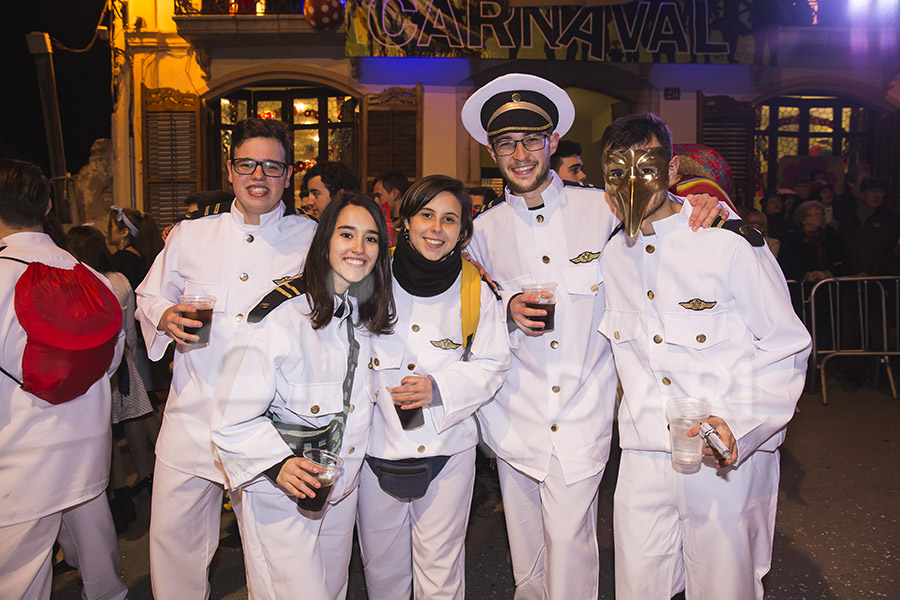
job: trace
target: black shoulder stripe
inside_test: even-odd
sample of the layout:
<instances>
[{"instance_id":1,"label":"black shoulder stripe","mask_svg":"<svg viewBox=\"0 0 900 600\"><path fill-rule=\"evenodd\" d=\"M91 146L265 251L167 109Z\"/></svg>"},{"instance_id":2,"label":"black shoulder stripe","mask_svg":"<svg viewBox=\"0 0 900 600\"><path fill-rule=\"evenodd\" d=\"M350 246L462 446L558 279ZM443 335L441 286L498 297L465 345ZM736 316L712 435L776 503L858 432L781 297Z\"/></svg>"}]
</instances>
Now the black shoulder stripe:
<instances>
[{"instance_id":1,"label":"black shoulder stripe","mask_svg":"<svg viewBox=\"0 0 900 600\"><path fill-rule=\"evenodd\" d=\"M484 207L474 218L478 219L477 218L486 213L491 209L504 203L506 199L505 194L493 200L486 205Z\"/></svg>"},{"instance_id":2,"label":"black shoulder stripe","mask_svg":"<svg viewBox=\"0 0 900 600\"><path fill-rule=\"evenodd\" d=\"M232 200L216 202L203 207L195 211L190 212L185 215L186 219L194 219L230 212L233 202L233 198Z\"/></svg>"},{"instance_id":3,"label":"black shoulder stripe","mask_svg":"<svg viewBox=\"0 0 900 600\"><path fill-rule=\"evenodd\" d=\"M621 221L616 227L609 236L607 241L611 240L615 235L624 230L624 221Z\"/></svg>"},{"instance_id":4,"label":"black shoulder stripe","mask_svg":"<svg viewBox=\"0 0 900 600\"><path fill-rule=\"evenodd\" d=\"M302 274L286 281L277 286L271 291L252 309L247 317L247 322L252 324L262 321L269 313L286 301L304 295L306 291L305 284L302 279Z\"/></svg>"},{"instance_id":5,"label":"black shoulder stripe","mask_svg":"<svg viewBox=\"0 0 900 600\"><path fill-rule=\"evenodd\" d=\"M742 220L724 220L718 215L713 221L710 226L725 229L733 232L739 235L749 242L753 247L762 247L765 243L763 235L749 224Z\"/></svg>"}]
</instances>

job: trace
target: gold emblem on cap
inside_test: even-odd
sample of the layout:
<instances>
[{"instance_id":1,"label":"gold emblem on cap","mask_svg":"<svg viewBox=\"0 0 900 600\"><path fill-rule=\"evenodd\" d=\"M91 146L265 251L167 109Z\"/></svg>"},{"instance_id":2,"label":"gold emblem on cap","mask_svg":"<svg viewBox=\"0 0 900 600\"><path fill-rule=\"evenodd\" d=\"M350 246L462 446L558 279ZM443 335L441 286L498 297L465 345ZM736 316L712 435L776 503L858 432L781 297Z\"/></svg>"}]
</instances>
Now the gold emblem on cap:
<instances>
[{"instance_id":1,"label":"gold emblem on cap","mask_svg":"<svg viewBox=\"0 0 900 600\"><path fill-rule=\"evenodd\" d=\"M717 301L705 301L698 298L695 298L685 302L680 302L679 305L685 308L690 310L699 311L713 308L717 303Z\"/></svg>"},{"instance_id":2,"label":"gold emblem on cap","mask_svg":"<svg viewBox=\"0 0 900 600\"><path fill-rule=\"evenodd\" d=\"M573 258L568 259L574 264L579 264L588 263L598 259L602 253L598 252L583 251L583 252Z\"/></svg>"},{"instance_id":3,"label":"gold emblem on cap","mask_svg":"<svg viewBox=\"0 0 900 600\"><path fill-rule=\"evenodd\" d=\"M513 102L519 102L521 101L521 97L519 93L513 93L511 97Z\"/></svg>"}]
</instances>

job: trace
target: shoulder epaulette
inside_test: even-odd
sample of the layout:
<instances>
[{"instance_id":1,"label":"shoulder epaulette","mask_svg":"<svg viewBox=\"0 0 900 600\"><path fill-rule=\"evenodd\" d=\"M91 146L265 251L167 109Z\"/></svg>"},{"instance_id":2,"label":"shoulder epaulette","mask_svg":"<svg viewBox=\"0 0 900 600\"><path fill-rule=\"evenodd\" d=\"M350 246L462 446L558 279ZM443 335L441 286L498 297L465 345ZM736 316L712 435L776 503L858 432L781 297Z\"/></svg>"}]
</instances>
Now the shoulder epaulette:
<instances>
[{"instance_id":1,"label":"shoulder epaulette","mask_svg":"<svg viewBox=\"0 0 900 600\"><path fill-rule=\"evenodd\" d=\"M250 312L247 318L248 323L256 323L261 321L272 311L286 301L304 295L306 291L306 286L302 279L302 274L281 283L266 295Z\"/></svg>"},{"instance_id":2,"label":"shoulder epaulette","mask_svg":"<svg viewBox=\"0 0 900 600\"><path fill-rule=\"evenodd\" d=\"M562 180L564 187L571 188L577 188L587 190L600 191L604 191L604 188L599 188L593 185L589 184L580 183L580 182L563 179Z\"/></svg>"},{"instance_id":3,"label":"shoulder epaulette","mask_svg":"<svg viewBox=\"0 0 900 600\"><path fill-rule=\"evenodd\" d=\"M188 213L186 213L185 218L190 220L230 212L233 203L233 199L226 201L221 201L210 204Z\"/></svg>"},{"instance_id":4,"label":"shoulder epaulette","mask_svg":"<svg viewBox=\"0 0 900 600\"><path fill-rule=\"evenodd\" d=\"M473 218L477 218L486 213L490 210L504 203L506 199L504 195L493 200L484 206L484 208Z\"/></svg>"},{"instance_id":5,"label":"shoulder epaulette","mask_svg":"<svg viewBox=\"0 0 900 600\"><path fill-rule=\"evenodd\" d=\"M753 227L745 221L736 219L728 220L723 219L718 215L710 225L710 228L716 227L731 231L739 235L748 241L753 247L761 247L765 244L763 235Z\"/></svg>"}]
</instances>

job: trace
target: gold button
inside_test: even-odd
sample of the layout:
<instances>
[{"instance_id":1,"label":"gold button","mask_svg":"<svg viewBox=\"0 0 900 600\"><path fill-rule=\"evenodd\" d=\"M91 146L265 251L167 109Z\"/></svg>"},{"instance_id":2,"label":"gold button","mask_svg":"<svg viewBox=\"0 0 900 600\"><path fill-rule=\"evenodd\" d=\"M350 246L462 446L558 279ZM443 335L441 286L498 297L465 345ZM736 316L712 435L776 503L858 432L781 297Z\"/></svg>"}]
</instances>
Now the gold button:
<instances>
[{"instance_id":1,"label":"gold button","mask_svg":"<svg viewBox=\"0 0 900 600\"><path fill-rule=\"evenodd\" d=\"M707 338L706 338L705 334L700 334L696 336L696 338L697 342L702 343L704 343L705 342Z\"/></svg>"},{"instance_id":2,"label":"gold button","mask_svg":"<svg viewBox=\"0 0 900 600\"><path fill-rule=\"evenodd\" d=\"M410 364L407 365L407 369L411 371L413 371L415 368L415 364L410 363Z\"/></svg>"},{"instance_id":3,"label":"gold button","mask_svg":"<svg viewBox=\"0 0 900 600\"><path fill-rule=\"evenodd\" d=\"M348 410L349 413L353 413L355 409L355 405L354 404L350 404ZM377 397L377 390L376 392L376 399Z\"/></svg>"},{"instance_id":4,"label":"gold button","mask_svg":"<svg viewBox=\"0 0 900 600\"><path fill-rule=\"evenodd\" d=\"M424 453L426 449L424 445L420 445L417 449L417 452L420 453Z\"/></svg>"},{"instance_id":5,"label":"gold button","mask_svg":"<svg viewBox=\"0 0 900 600\"><path fill-rule=\"evenodd\" d=\"M355 450L355 448L356 447L352 446L348 449L347 454L349 455L353 454Z\"/></svg>"},{"instance_id":6,"label":"gold button","mask_svg":"<svg viewBox=\"0 0 900 600\"><path fill-rule=\"evenodd\" d=\"M620 333L619 331L615 331L614 334L614 338L617 340L621 339L620 338Z\"/></svg>"},{"instance_id":7,"label":"gold button","mask_svg":"<svg viewBox=\"0 0 900 600\"><path fill-rule=\"evenodd\" d=\"M247 234L245 237L245 241L248 243L252 243L254 240L254 236L251 234Z\"/></svg>"},{"instance_id":8,"label":"gold button","mask_svg":"<svg viewBox=\"0 0 900 600\"><path fill-rule=\"evenodd\" d=\"M655 296L654 292L651 290L650 289L647 293L647 297L652 300Z\"/></svg>"},{"instance_id":9,"label":"gold button","mask_svg":"<svg viewBox=\"0 0 900 600\"><path fill-rule=\"evenodd\" d=\"M655 251L655 247L652 245L648 245L645 249L647 253L651 254Z\"/></svg>"},{"instance_id":10,"label":"gold button","mask_svg":"<svg viewBox=\"0 0 900 600\"><path fill-rule=\"evenodd\" d=\"M235 318L237 322L241 322L244 316L245 315L238 313Z\"/></svg>"},{"instance_id":11,"label":"gold button","mask_svg":"<svg viewBox=\"0 0 900 600\"><path fill-rule=\"evenodd\" d=\"M373 367L373 363L371 359L370 360L367 366L368 366L369 369L372 369Z\"/></svg>"},{"instance_id":12,"label":"gold button","mask_svg":"<svg viewBox=\"0 0 900 600\"><path fill-rule=\"evenodd\" d=\"M553 340L552 342L551 340L550 347L553 349L557 349L559 345L559 342L555 340Z\"/></svg>"},{"instance_id":13,"label":"gold button","mask_svg":"<svg viewBox=\"0 0 900 600\"><path fill-rule=\"evenodd\" d=\"M550 257L545 255L542 258L543 263L548 264L550 261Z\"/></svg>"},{"instance_id":14,"label":"gold button","mask_svg":"<svg viewBox=\"0 0 900 600\"><path fill-rule=\"evenodd\" d=\"M591 289L592 292L597 292L599 288L599 285L597 284L593 284L590 289Z\"/></svg>"},{"instance_id":15,"label":"gold button","mask_svg":"<svg viewBox=\"0 0 900 600\"><path fill-rule=\"evenodd\" d=\"M653 341L657 344L658 344L662 343L663 339L662 336L661 336L657 334L653 337Z\"/></svg>"},{"instance_id":16,"label":"gold button","mask_svg":"<svg viewBox=\"0 0 900 600\"><path fill-rule=\"evenodd\" d=\"M313 414L318 414L320 410L320 408L318 405L314 405L310 408L310 412Z\"/></svg>"},{"instance_id":17,"label":"gold button","mask_svg":"<svg viewBox=\"0 0 900 600\"><path fill-rule=\"evenodd\" d=\"M539 223L543 223L544 219L543 215L540 215L540 214L536 216L536 221Z\"/></svg>"},{"instance_id":18,"label":"gold button","mask_svg":"<svg viewBox=\"0 0 900 600\"><path fill-rule=\"evenodd\" d=\"M556 432L558 429L558 425L556 424L552 424L550 428L552 432Z\"/></svg>"},{"instance_id":19,"label":"gold button","mask_svg":"<svg viewBox=\"0 0 900 600\"><path fill-rule=\"evenodd\" d=\"M411 325L411 329L413 332L417 332L420 330L420 326L416 324Z\"/></svg>"},{"instance_id":20,"label":"gold button","mask_svg":"<svg viewBox=\"0 0 900 600\"><path fill-rule=\"evenodd\" d=\"M380 364L380 363L379 359L375 358L373 362L375 366L379 366Z\"/></svg>"},{"instance_id":21,"label":"gold button","mask_svg":"<svg viewBox=\"0 0 900 600\"><path fill-rule=\"evenodd\" d=\"M246 273L242 273L239 277L241 281L246 281L249 279L249 275Z\"/></svg>"},{"instance_id":22,"label":"gold button","mask_svg":"<svg viewBox=\"0 0 900 600\"><path fill-rule=\"evenodd\" d=\"M667 377L663 377L661 381L665 386L671 385L671 380Z\"/></svg>"},{"instance_id":23,"label":"gold button","mask_svg":"<svg viewBox=\"0 0 900 600\"><path fill-rule=\"evenodd\" d=\"M553 393L559 393L560 389L561 388L557 385L553 385L551 389Z\"/></svg>"}]
</instances>

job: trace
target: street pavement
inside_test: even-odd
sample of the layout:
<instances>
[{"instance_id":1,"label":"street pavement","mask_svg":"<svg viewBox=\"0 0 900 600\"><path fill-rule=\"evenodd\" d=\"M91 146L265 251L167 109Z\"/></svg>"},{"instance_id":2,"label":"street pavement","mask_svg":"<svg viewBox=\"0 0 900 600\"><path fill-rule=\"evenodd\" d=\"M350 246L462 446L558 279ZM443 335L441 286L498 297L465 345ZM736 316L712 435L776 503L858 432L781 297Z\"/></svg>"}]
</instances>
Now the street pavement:
<instances>
[{"instance_id":1,"label":"street pavement","mask_svg":"<svg viewBox=\"0 0 900 600\"><path fill-rule=\"evenodd\" d=\"M828 387L828 405L823 407L820 394L803 394L781 451L782 470L772 567L764 581L767 600L865 600L879 598L900 599L900 551L898 547L900 508L900 403L883 389L861 388L850 393L833 383ZM473 513L467 537L467 600L512 599L513 584L499 488L494 472L487 468L479 471L480 503ZM132 600L151 599L148 553L149 496L143 492L135 498L139 519L118 539L123 556L123 572ZM222 539L211 572L211 598L230 600L247 599L239 537L232 512L223 513ZM618 453L614 451L602 484L598 529L601 561L600 598L614 599L612 508ZM80 584L75 571L55 576L51 600L75 600L80 598ZM367 599L358 550L355 546L351 568L348 600Z\"/></svg>"}]
</instances>

